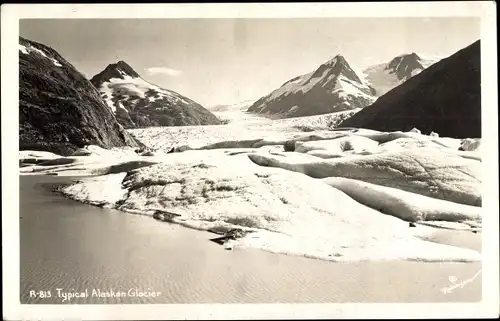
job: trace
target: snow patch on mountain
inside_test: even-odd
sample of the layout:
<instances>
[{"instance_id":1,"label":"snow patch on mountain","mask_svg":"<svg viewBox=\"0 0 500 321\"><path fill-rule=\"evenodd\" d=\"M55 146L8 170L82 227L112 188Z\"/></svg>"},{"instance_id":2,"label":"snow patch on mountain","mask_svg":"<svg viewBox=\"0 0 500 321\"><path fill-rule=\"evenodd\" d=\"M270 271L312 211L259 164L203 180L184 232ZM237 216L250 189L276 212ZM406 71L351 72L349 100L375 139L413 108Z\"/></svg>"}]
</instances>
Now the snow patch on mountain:
<instances>
[{"instance_id":1,"label":"snow patch on mountain","mask_svg":"<svg viewBox=\"0 0 500 321\"><path fill-rule=\"evenodd\" d=\"M369 100L373 99L372 95L366 93L367 89L365 85L355 82L349 79L342 75L338 76L338 82L334 92L339 94L339 96L348 96L350 95L355 96L359 96Z\"/></svg>"},{"instance_id":2,"label":"snow patch on mountain","mask_svg":"<svg viewBox=\"0 0 500 321\"><path fill-rule=\"evenodd\" d=\"M50 57L43 51L37 48L30 46L25 46L21 44L19 44L19 50L24 54L29 54L33 52L35 52L48 59L52 61L54 65L58 67L62 67L61 63L56 59L52 57Z\"/></svg>"},{"instance_id":3,"label":"snow patch on mountain","mask_svg":"<svg viewBox=\"0 0 500 321\"><path fill-rule=\"evenodd\" d=\"M269 100L277 99L278 98L282 95L288 95L292 93L295 93L299 91L305 92L306 90L302 89L302 86L312 77L313 73L312 72L295 78L289 81L284 84L279 88L273 91L268 97ZM315 82L311 82L311 85L316 83L318 79L317 77Z\"/></svg>"},{"instance_id":4,"label":"snow patch on mountain","mask_svg":"<svg viewBox=\"0 0 500 321\"><path fill-rule=\"evenodd\" d=\"M152 84L139 77L132 77L122 72L124 71L118 70L123 73L123 78L112 78L105 82L104 81L99 89L107 104L115 113L116 107L113 101L114 96L123 95L125 99L129 99L132 97L137 97L141 99L148 99L149 102L154 102L159 99L165 98L170 99L177 103L181 103L188 104L189 102L174 92L162 88ZM154 96L149 94L154 90ZM119 103L123 106L119 101Z\"/></svg>"}]
</instances>

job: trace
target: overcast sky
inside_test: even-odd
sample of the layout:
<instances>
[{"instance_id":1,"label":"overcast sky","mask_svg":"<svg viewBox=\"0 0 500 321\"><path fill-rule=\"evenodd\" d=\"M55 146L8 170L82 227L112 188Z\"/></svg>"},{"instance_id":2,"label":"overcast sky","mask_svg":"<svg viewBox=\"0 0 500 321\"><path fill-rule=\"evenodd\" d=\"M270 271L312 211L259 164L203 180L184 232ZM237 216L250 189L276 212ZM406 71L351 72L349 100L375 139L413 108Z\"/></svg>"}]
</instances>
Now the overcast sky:
<instances>
[{"instance_id":1,"label":"overcast sky","mask_svg":"<svg viewBox=\"0 0 500 321\"><path fill-rule=\"evenodd\" d=\"M55 49L89 79L109 64L124 60L145 79L162 87L176 91L206 106L230 103L251 99L257 99L278 87L291 78L315 70L320 64L341 53L354 68L361 69L374 64L386 62L400 54L415 52L423 55L445 57L480 39L479 19L469 18L353 18L288 19L67 19L20 20L20 35L27 38L47 45Z\"/></svg>"}]
</instances>

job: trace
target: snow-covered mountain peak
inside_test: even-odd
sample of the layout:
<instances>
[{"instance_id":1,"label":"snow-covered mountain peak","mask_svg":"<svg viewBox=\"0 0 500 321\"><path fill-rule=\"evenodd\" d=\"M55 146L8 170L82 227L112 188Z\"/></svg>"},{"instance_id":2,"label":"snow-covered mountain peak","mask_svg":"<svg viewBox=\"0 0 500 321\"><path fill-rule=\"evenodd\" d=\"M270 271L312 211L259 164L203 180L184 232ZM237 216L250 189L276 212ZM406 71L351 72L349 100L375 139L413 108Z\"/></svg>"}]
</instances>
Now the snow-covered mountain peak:
<instances>
[{"instance_id":1,"label":"snow-covered mountain peak","mask_svg":"<svg viewBox=\"0 0 500 321\"><path fill-rule=\"evenodd\" d=\"M399 80L405 80L413 76L417 73L425 69L421 61L421 58L415 53L409 53L411 54L406 54L396 57L389 62L386 67L387 70L396 75Z\"/></svg>"},{"instance_id":2,"label":"snow-covered mountain peak","mask_svg":"<svg viewBox=\"0 0 500 321\"><path fill-rule=\"evenodd\" d=\"M345 58L342 55L338 54L323 64L324 65L334 66L338 63L343 64L347 63L346 62Z\"/></svg>"},{"instance_id":3,"label":"snow-covered mountain peak","mask_svg":"<svg viewBox=\"0 0 500 321\"><path fill-rule=\"evenodd\" d=\"M399 58L405 59L420 60L421 58L417 53L413 52L412 53L408 53L402 54L398 56L397 56L392 60L395 60Z\"/></svg>"},{"instance_id":4,"label":"snow-covered mountain peak","mask_svg":"<svg viewBox=\"0 0 500 321\"><path fill-rule=\"evenodd\" d=\"M320 65L317 69L310 73L293 78L269 94L256 101L248 110L249 112L266 113L278 115L282 117L294 117L316 115L360 108L362 108L372 103L375 99L373 89L365 84L351 67L345 58L340 55L336 55L335 57Z\"/></svg>"},{"instance_id":5,"label":"snow-covered mountain peak","mask_svg":"<svg viewBox=\"0 0 500 321\"><path fill-rule=\"evenodd\" d=\"M347 61L343 56L338 54L335 57L324 63L312 74L311 78L316 78L322 75L324 79L325 78L337 77L342 75L349 79L358 83L362 83L360 79L353 69L352 69Z\"/></svg>"},{"instance_id":6,"label":"snow-covered mountain peak","mask_svg":"<svg viewBox=\"0 0 500 321\"><path fill-rule=\"evenodd\" d=\"M371 86L375 88L377 96L380 96L414 76L439 60L440 59L428 59L414 52L408 53L397 56L388 62L376 65L366 68L363 72L366 76L365 80L369 82Z\"/></svg>"},{"instance_id":7,"label":"snow-covered mountain peak","mask_svg":"<svg viewBox=\"0 0 500 321\"><path fill-rule=\"evenodd\" d=\"M126 62L121 60L108 66L101 72L92 78L91 82L99 91L103 99L113 112L121 124L127 128L154 126L173 126L219 124L218 118L196 102L172 90L162 88L145 80Z\"/></svg>"},{"instance_id":8,"label":"snow-covered mountain peak","mask_svg":"<svg viewBox=\"0 0 500 321\"><path fill-rule=\"evenodd\" d=\"M111 79L140 78L140 75L129 65L125 61L121 60L116 63L110 64L101 72L93 77L91 81L96 87L100 86L103 82L110 82Z\"/></svg>"}]
</instances>

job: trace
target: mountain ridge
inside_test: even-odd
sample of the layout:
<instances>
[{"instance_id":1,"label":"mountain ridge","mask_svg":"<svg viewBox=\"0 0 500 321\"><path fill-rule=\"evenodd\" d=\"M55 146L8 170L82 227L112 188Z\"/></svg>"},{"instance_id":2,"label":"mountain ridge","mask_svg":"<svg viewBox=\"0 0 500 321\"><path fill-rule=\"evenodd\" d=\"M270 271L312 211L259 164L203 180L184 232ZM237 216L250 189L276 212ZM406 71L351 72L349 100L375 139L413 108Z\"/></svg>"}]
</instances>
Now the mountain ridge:
<instances>
[{"instance_id":1,"label":"mountain ridge","mask_svg":"<svg viewBox=\"0 0 500 321\"><path fill-rule=\"evenodd\" d=\"M91 82L99 91L102 97L122 125L127 128L149 127L156 126L177 126L200 125L216 125L221 123L217 117L197 102L174 91L160 87L143 79L131 66L121 59L116 63L110 64L102 71L91 78Z\"/></svg>"}]
</instances>

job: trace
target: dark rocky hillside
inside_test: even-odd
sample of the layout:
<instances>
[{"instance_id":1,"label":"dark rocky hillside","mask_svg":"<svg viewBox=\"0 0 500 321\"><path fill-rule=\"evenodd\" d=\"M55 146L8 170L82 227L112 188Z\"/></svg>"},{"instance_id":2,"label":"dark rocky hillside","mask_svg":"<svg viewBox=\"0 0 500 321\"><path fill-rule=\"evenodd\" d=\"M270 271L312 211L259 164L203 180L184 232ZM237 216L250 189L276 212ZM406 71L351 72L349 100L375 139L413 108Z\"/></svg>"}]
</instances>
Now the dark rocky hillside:
<instances>
[{"instance_id":1,"label":"dark rocky hillside","mask_svg":"<svg viewBox=\"0 0 500 321\"><path fill-rule=\"evenodd\" d=\"M62 155L68 155L77 149L90 144L97 145L105 148L125 146L138 146L142 145L123 129L90 82L68 62L52 48L36 42L25 39L21 37L19 45L19 146L20 150L40 150L53 152Z\"/></svg>"}]
</instances>

